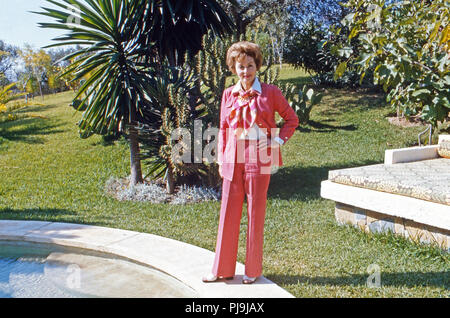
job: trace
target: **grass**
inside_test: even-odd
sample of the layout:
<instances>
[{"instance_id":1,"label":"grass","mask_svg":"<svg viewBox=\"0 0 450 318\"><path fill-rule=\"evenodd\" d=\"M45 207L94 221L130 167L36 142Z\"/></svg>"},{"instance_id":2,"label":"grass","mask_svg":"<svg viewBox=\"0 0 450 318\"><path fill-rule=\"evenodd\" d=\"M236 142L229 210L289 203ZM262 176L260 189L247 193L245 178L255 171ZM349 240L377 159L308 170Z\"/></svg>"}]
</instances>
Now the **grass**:
<instances>
[{"instance_id":1,"label":"grass","mask_svg":"<svg viewBox=\"0 0 450 318\"><path fill-rule=\"evenodd\" d=\"M272 176L268 197L265 233L264 275L298 297L450 297L450 256L433 246L419 245L390 234L367 235L350 226L337 226L334 217L334 202L320 198L320 182L327 178L329 170L383 162L385 149L402 147L414 144L421 127L402 128L389 124L386 117L391 111L379 95L355 91L328 89L321 103L313 109L310 124L300 128L283 148L284 167ZM98 135L85 140L79 138L76 123L82 116L67 105L75 94L67 92L46 97L41 106L28 107L20 111L25 114L38 116L0 124L0 219L42 220L90 224L151 233L179 240L211 250L215 247L220 202L205 202L180 206L176 205L135 202L120 202L106 195L104 190L107 180L112 177L123 177L129 175L129 154L127 145L120 142L105 146ZM372 264L378 265L381 271L381 288L371 288L365 285L369 276L368 267ZM284 67L280 79L307 83L306 74ZM238 261L243 263L245 259L245 236L247 220L244 212L242 220Z\"/></svg>"}]
</instances>

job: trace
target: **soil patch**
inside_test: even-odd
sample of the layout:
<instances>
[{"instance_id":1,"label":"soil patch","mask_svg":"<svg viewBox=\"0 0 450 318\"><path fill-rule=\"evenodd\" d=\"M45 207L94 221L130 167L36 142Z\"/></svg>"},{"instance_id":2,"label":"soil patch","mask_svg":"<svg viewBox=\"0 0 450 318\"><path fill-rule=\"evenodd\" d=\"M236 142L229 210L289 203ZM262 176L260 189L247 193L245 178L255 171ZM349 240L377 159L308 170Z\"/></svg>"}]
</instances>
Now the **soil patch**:
<instances>
[{"instance_id":1,"label":"soil patch","mask_svg":"<svg viewBox=\"0 0 450 318\"><path fill-rule=\"evenodd\" d=\"M394 116L396 117L389 117L387 118L389 122L390 123L397 126L404 127L422 126L426 126L426 123L422 122L424 121L419 118L413 117L408 118L404 117L398 117Z\"/></svg>"}]
</instances>

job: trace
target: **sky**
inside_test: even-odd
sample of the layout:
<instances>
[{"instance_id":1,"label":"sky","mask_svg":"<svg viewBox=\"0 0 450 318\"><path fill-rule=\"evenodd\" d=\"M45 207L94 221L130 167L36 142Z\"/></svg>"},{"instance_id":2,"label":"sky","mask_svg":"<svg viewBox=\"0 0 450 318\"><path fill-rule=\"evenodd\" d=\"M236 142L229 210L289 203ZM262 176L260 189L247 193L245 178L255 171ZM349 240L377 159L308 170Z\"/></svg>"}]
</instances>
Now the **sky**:
<instances>
[{"instance_id":1,"label":"sky","mask_svg":"<svg viewBox=\"0 0 450 318\"><path fill-rule=\"evenodd\" d=\"M30 11L42 11L41 6L55 8L55 6L44 0L0 0L0 40L3 40L5 43L23 48L25 43L32 45L36 50L44 46L57 43L51 39L65 34L64 30L43 29L38 26L38 22L53 22L51 18L29 12Z\"/></svg>"}]
</instances>

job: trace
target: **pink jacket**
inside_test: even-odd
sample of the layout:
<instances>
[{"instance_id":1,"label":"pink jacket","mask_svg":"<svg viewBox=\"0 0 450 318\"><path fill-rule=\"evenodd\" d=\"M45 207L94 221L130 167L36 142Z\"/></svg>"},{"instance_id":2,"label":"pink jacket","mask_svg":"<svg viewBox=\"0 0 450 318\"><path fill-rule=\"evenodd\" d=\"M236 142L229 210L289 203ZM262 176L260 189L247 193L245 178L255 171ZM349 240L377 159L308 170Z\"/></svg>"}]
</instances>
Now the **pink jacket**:
<instances>
[{"instance_id":1,"label":"pink jacket","mask_svg":"<svg viewBox=\"0 0 450 318\"><path fill-rule=\"evenodd\" d=\"M275 120L275 111L286 121L280 129L278 136L285 142L293 135L299 124L298 118L295 112L284 97L281 91L277 86L261 83L261 94L256 97L257 113L256 123L266 134L268 138L275 137L275 133L277 128ZM218 146L218 163L222 165L222 177L232 180L235 165L236 145L236 137L229 128L229 114L237 98L232 93L234 86L231 86L224 91L222 98L220 117L220 124ZM270 147L267 154L272 158L271 163L279 166L283 165L281 154L281 149L272 155Z\"/></svg>"}]
</instances>

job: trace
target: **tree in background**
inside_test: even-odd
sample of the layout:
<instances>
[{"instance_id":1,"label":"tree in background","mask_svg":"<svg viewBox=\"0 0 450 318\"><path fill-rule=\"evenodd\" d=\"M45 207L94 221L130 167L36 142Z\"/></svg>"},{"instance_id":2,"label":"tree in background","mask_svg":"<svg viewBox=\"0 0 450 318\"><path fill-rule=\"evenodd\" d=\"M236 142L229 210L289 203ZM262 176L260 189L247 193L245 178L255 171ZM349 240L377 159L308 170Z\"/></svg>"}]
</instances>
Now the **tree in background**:
<instances>
[{"instance_id":1,"label":"tree in background","mask_svg":"<svg viewBox=\"0 0 450 318\"><path fill-rule=\"evenodd\" d=\"M339 77L334 76L336 69L341 62L348 60L350 54L354 54L358 53L359 41L354 38L349 44L353 51L344 50L342 43L346 43L350 32L348 28L342 25L341 21L350 10L341 4L346 3L335 0L304 0L301 7L291 7L290 12L290 16L286 42L285 55L285 62L292 64L297 68L302 68L312 75L312 80L316 85L338 87L357 87L362 85L371 86L370 75L365 78L364 82L360 82L360 78L356 70L356 66L349 62L344 73Z\"/></svg>"},{"instance_id":2,"label":"tree in background","mask_svg":"<svg viewBox=\"0 0 450 318\"><path fill-rule=\"evenodd\" d=\"M349 56L348 60L342 62L336 70L337 76L341 75L350 61L354 60L358 64L362 79L369 68L374 68L374 82L382 86L384 90L388 93L387 98L391 105L407 116L417 115L435 127L441 122L448 120L450 109L450 35L449 14L450 6L448 2L443 0L429 1L414 1L350 0L346 5L351 11L342 22L351 30L347 39L358 38L361 44L360 51ZM348 51L353 53L351 46L342 46L340 51Z\"/></svg>"},{"instance_id":3,"label":"tree in background","mask_svg":"<svg viewBox=\"0 0 450 318\"><path fill-rule=\"evenodd\" d=\"M233 22L236 27L233 31L236 39L240 39L244 35L244 39L247 33L247 29L250 25L256 21L256 19L266 14L270 14L275 6L284 6L285 0L278 1L270 0L220 0L218 1L233 21Z\"/></svg>"},{"instance_id":4,"label":"tree in background","mask_svg":"<svg viewBox=\"0 0 450 318\"><path fill-rule=\"evenodd\" d=\"M319 74L334 71L334 65L338 65L338 58L333 55L323 48L322 43L327 37L327 30L324 30L318 23L311 19L309 22L301 26L297 26L291 23L289 27L290 33L289 31L290 36L286 44L285 61L297 68L302 68L311 74Z\"/></svg>"},{"instance_id":5,"label":"tree in background","mask_svg":"<svg viewBox=\"0 0 450 318\"><path fill-rule=\"evenodd\" d=\"M11 80L10 79L11 74L9 74L14 72L13 68L15 64L15 60L18 56L18 50L16 47L6 44L4 41L0 40L0 86L4 86L10 84Z\"/></svg>"},{"instance_id":6,"label":"tree in background","mask_svg":"<svg viewBox=\"0 0 450 318\"><path fill-rule=\"evenodd\" d=\"M283 55L285 44L285 40L287 36L287 23L290 14L289 10L293 7L300 7L303 1L292 0L219 0L219 2L227 13L232 19L236 27L234 30L234 39L245 39L255 32L266 32L269 46L272 51L270 54L279 62L280 66L283 60Z\"/></svg>"},{"instance_id":7,"label":"tree in background","mask_svg":"<svg viewBox=\"0 0 450 318\"><path fill-rule=\"evenodd\" d=\"M252 26L264 32L268 35L269 45L268 45L272 51L271 55L276 59L281 69L284 58L284 53L286 45L286 39L288 35L289 13L288 6L281 6L277 5L272 7L269 14L265 14L257 18Z\"/></svg>"},{"instance_id":8,"label":"tree in background","mask_svg":"<svg viewBox=\"0 0 450 318\"><path fill-rule=\"evenodd\" d=\"M330 52L330 45L324 46L323 44L326 40L329 44L342 40L338 37L334 37L334 33L329 30L340 25L340 20L346 15L343 7L338 0L303 0L301 6L291 6L289 10L289 20L286 43L285 61L293 65L297 68L302 68L311 74L321 74L333 71L338 63L339 59Z\"/></svg>"},{"instance_id":9,"label":"tree in background","mask_svg":"<svg viewBox=\"0 0 450 318\"><path fill-rule=\"evenodd\" d=\"M47 82L50 92L54 93L64 91L69 89L76 90L80 87L79 81L71 81L71 76L67 74L66 78L60 78L57 74L62 74L64 69L70 66L72 62L69 60L65 60L64 57L75 52L77 50L81 49L80 45L79 47L59 48L51 49L46 52L50 56L52 68L50 72L47 73Z\"/></svg>"},{"instance_id":10,"label":"tree in background","mask_svg":"<svg viewBox=\"0 0 450 318\"><path fill-rule=\"evenodd\" d=\"M289 7L291 22L296 26L300 28L305 25L306 25L312 21L316 24L320 25L325 29L327 29L333 25L339 24L346 14L346 9L342 5L346 3L349 0L300 0L302 1L297 1Z\"/></svg>"},{"instance_id":11,"label":"tree in background","mask_svg":"<svg viewBox=\"0 0 450 318\"><path fill-rule=\"evenodd\" d=\"M34 84L30 92L34 92L36 85L38 89L41 97L43 98L43 87L44 83L46 83L48 79L47 74L54 73L50 55L49 55L42 49L36 51L29 45L25 45L24 49L19 51L19 54L23 61L24 61L26 72L29 76L30 82L28 83Z\"/></svg>"}]
</instances>

